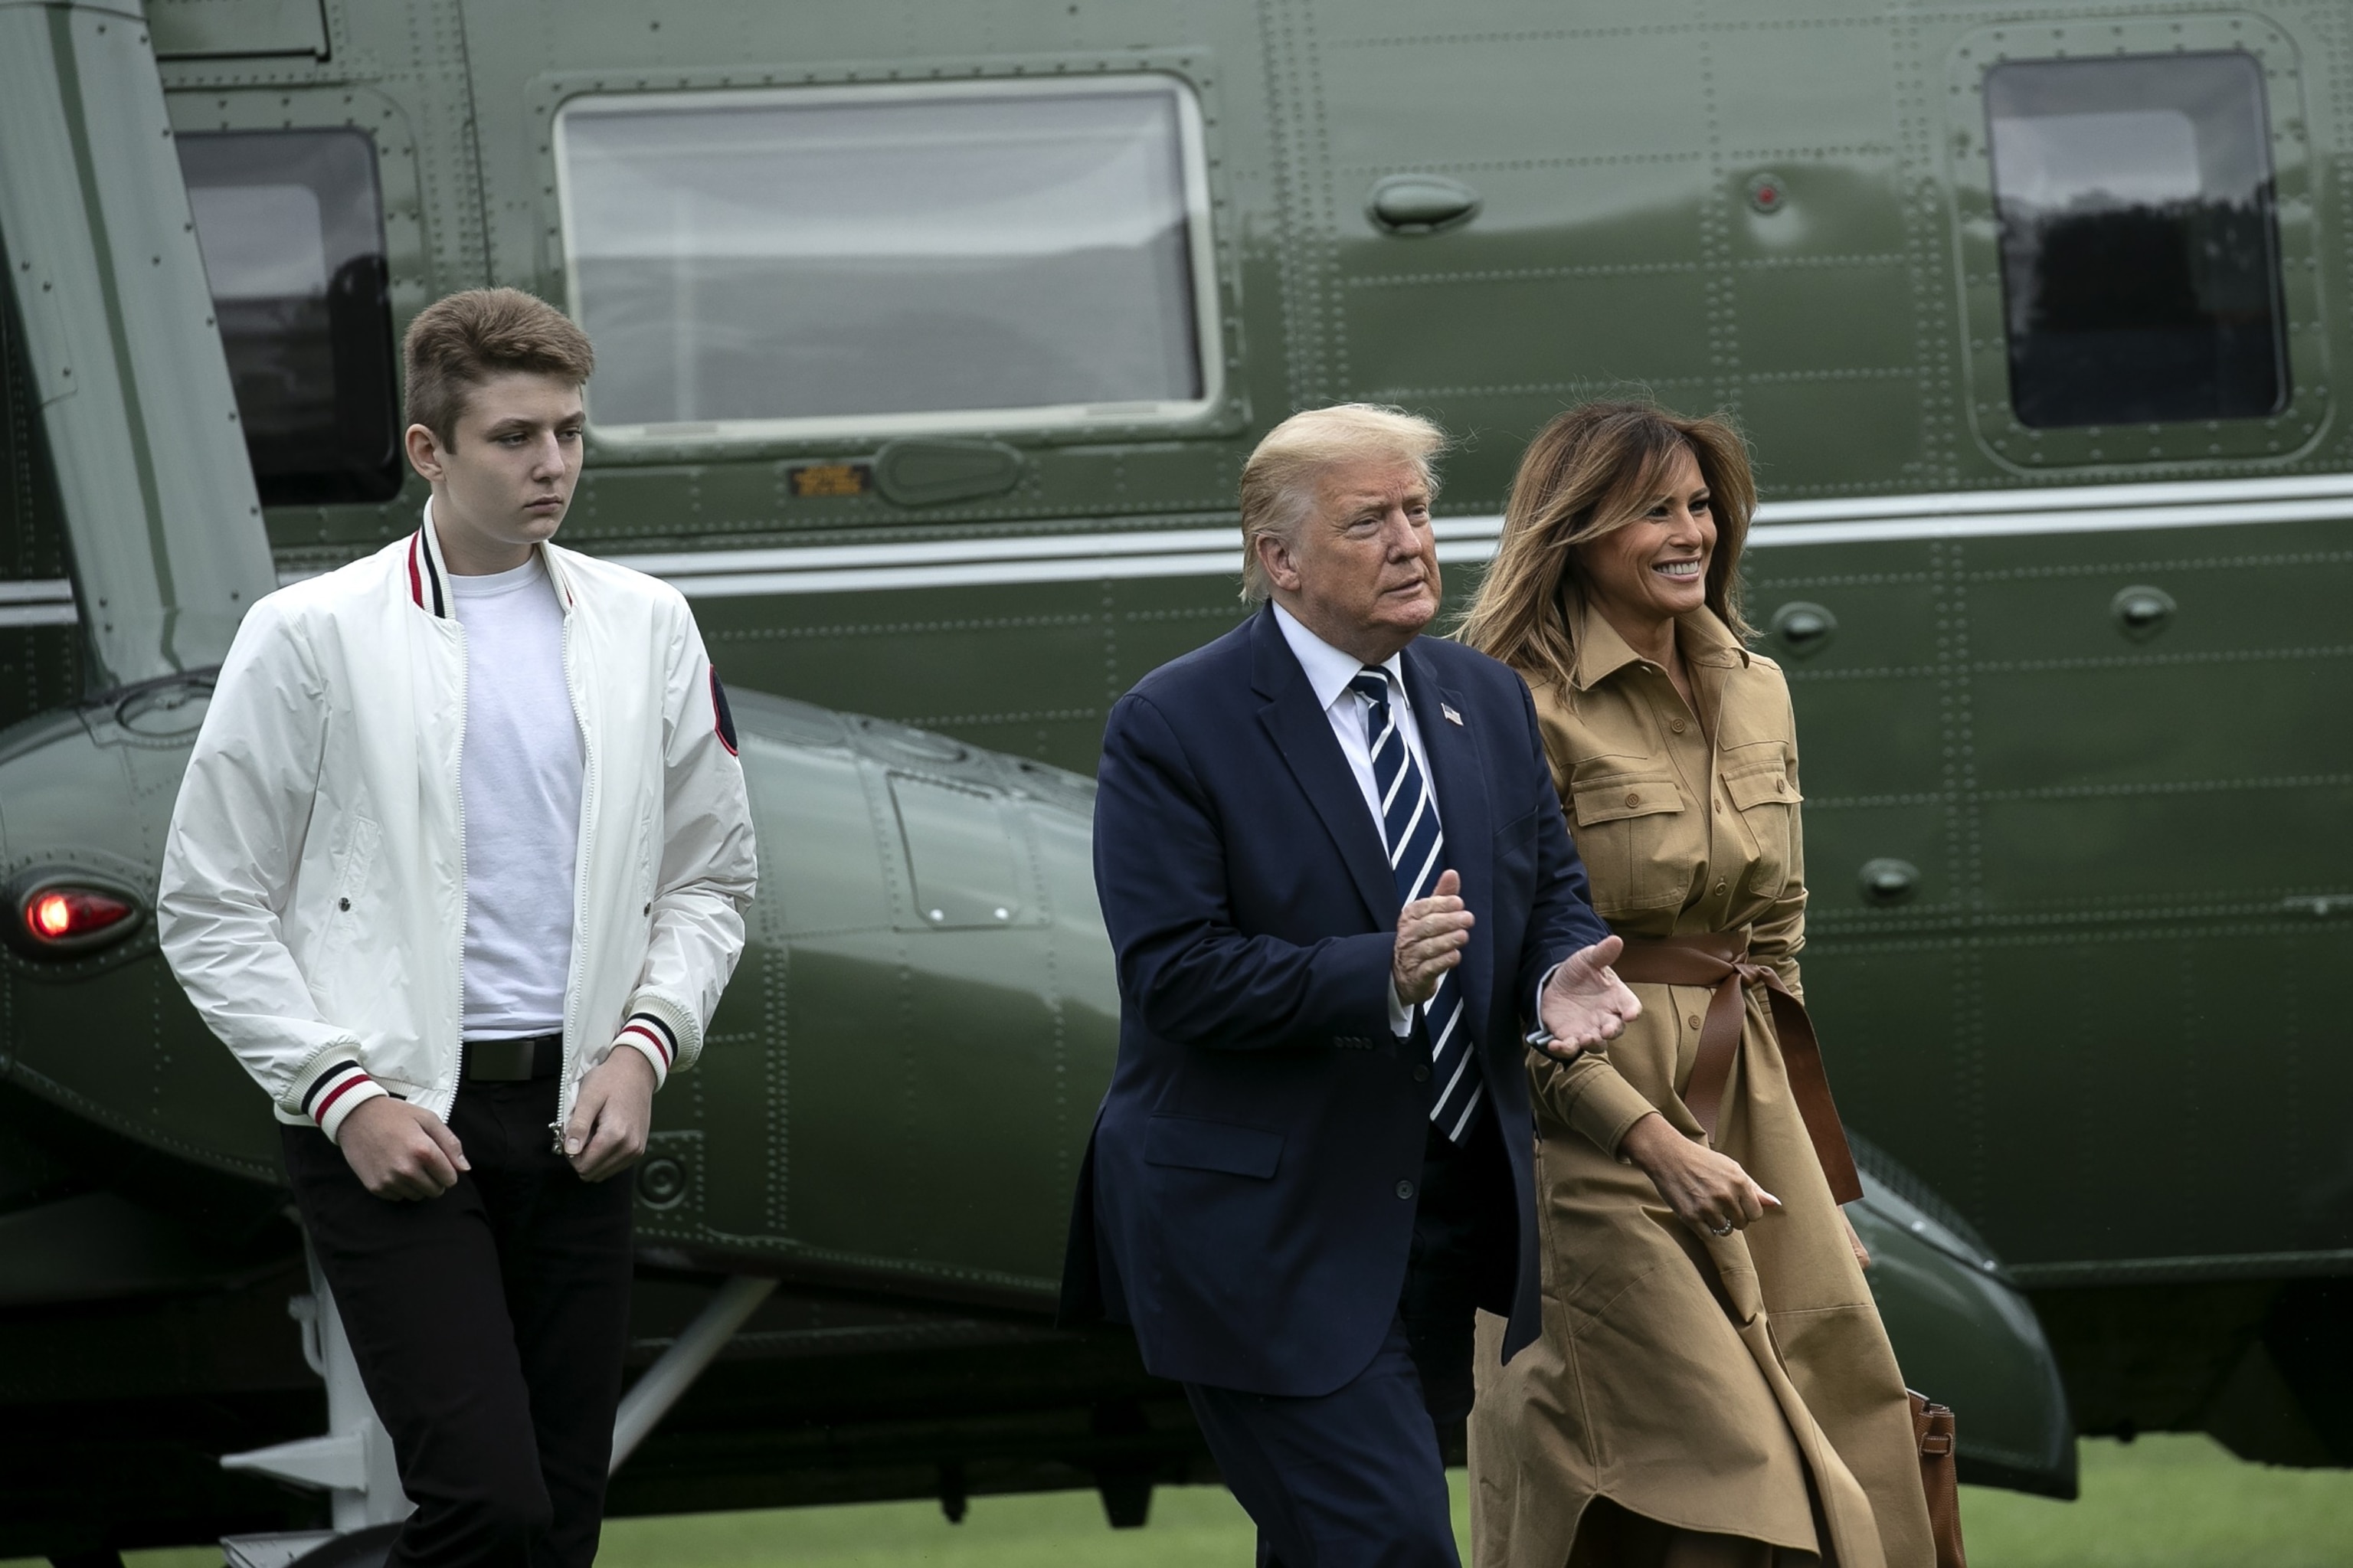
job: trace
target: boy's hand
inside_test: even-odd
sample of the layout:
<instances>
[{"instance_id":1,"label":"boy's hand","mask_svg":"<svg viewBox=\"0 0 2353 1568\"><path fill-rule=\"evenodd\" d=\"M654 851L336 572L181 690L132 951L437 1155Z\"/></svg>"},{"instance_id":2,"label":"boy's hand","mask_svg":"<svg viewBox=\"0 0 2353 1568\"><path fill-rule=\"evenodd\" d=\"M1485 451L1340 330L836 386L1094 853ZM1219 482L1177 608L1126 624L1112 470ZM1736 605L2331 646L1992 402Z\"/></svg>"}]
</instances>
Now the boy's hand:
<instances>
[{"instance_id":1,"label":"boy's hand","mask_svg":"<svg viewBox=\"0 0 2353 1568\"><path fill-rule=\"evenodd\" d=\"M391 1202L436 1198L454 1185L459 1173L470 1170L459 1141L444 1122L428 1111L391 1096L377 1096L351 1110L339 1128L338 1145L354 1173L371 1194Z\"/></svg>"},{"instance_id":2,"label":"boy's hand","mask_svg":"<svg viewBox=\"0 0 2353 1568\"><path fill-rule=\"evenodd\" d=\"M656 1087L653 1066L638 1049L617 1044L604 1061L583 1079L573 1116L564 1130L564 1150L583 1180L597 1182L633 1165L645 1152L650 1124L650 1104Z\"/></svg>"}]
</instances>

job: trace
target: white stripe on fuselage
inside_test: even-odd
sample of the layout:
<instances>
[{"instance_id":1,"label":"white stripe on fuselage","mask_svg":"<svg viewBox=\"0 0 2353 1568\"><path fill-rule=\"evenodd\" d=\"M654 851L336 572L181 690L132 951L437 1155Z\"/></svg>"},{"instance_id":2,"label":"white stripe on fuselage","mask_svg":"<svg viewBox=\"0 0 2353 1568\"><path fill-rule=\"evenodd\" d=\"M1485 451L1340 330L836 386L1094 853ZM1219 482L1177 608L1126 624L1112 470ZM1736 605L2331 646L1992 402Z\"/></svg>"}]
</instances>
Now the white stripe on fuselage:
<instances>
[{"instance_id":1,"label":"white stripe on fuselage","mask_svg":"<svg viewBox=\"0 0 2353 1568\"><path fill-rule=\"evenodd\" d=\"M75 624L79 619L70 580L67 578L0 580L0 629Z\"/></svg>"},{"instance_id":2,"label":"white stripe on fuselage","mask_svg":"<svg viewBox=\"0 0 2353 1568\"><path fill-rule=\"evenodd\" d=\"M1003 586L1135 578L1240 576L1239 526L1114 532L1070 532L963 539L610 556L608 559L669 580L691 598L709 599ZM1767 503L1757 510L1747 542L1752 548L2283 524L2353 517L2353 473L2275 478L1892 495L1867 498ZM62 578L0 584L0 626L72 623L70 585ZM1440 517L1432 524L1441 564L1480 564L1492 558L1504 524L1499 515ZM287 583L316 574L296 570L280 574Z\"/></svg>"},{"instance_id":3,"label":"white stripe on fuselage","mask_svg":"<svg viewBox=\"0 0 2353 1568\"><path fill-rule=\"evenodd\" d=\"M617 562L665 577L691 597L714 598L1240 574L1238 527L1114 533L1069 533L977 539L612 556ZM2353 473L2285 478L1897 495L1862 499L1768 503L1759 508L1749 535L1750 547L2109 532L2312 521L2353 515ZM1477 564L1492 559L1504 521L1499 515L1441 517L1433 523L1441 564Z\"/></svg>"}]
</instances>

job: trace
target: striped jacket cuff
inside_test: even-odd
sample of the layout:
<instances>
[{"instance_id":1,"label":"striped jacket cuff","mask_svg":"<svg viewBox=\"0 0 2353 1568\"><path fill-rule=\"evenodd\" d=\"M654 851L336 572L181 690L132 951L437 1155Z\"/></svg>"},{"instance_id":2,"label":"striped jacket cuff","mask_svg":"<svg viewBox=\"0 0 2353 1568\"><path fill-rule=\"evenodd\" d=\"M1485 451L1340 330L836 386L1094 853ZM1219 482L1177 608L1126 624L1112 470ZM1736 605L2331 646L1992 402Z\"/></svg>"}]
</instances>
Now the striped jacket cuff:
<instances>
[{"instance_id":1,"label":"striped jacket cuff","mask_svg":"<svg viewBox=\"0 0 2353 1568\"><path fill-rule=\"evenodd\" d=\"M303 1095L300 1107L332 1141L338 1141L340 1128L353 1110L367 1100L387 1095L388 1091L375 1081L355 1061L344 1061L321 1074Z\"/></svg>"},{"instance_id":2,"label":"striped jacket cuff","mask_svg":"<svg viewBox=\"0 0 2353 1568\"><path fill-rule=\"evenodd\" d=\"M615 1044L633 1047L646 1055L655 1069L657 1091L662 1086L678 1054L678 1042L670 1025L651 1013L639 1012L629 1015L616 1038Z\"/></svg>"}]
</instances>

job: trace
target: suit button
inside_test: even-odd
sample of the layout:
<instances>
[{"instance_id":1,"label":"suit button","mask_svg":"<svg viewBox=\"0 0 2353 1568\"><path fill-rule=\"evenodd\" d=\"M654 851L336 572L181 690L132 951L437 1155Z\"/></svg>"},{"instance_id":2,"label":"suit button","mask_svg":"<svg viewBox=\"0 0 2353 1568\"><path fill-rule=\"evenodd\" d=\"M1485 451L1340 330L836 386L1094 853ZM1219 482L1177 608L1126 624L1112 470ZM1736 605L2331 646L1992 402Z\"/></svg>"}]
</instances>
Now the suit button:
<instances>
[{"instance_id":1,"label":"suit button","mask_svg":"<svg viewBox=\"0 0 2353 1568\"><path fill-rule=\"evenodd\" d=\"M1427 1082L1430 1075L1430 1070L1427 1064L1418 1062L1411 1070L1411 1077L1416 1083Z\"/></svg>"},{"instance_id":2,"label":"suit button","mask_svg":"<svg viewBox=\"0 0 2353 1568\"><path fill-rule=\"evenodd\" d=\"M1399 1181L1396 1186L1396 1194L1401 1200L1410 1200L1414 1194L1414 1186L1410 1181Z\"/></svg>"},{"instance_id":3,"label":"suit button","mask_svg":"<svg viewBox=\"0 0 2353 1568\"><path fill-rule=\"evenodd\" d=\"M1630 807L1639 805L1641 798L1639 792L1630 790L1625 797L1624 803Z\"/></svg>"},{"instance_id":4,"label":"suit button","mask_svg":"<svg viewBox=\"0 0 2353 1568\"><path fill-rule=\"evenodd\" d=\"M1689 1015L1687 1021L1688 1026L1694 1031L1701 1029L1703 1025L1703 1020L1698 1014Z\"/></svg>"}]
</instances>

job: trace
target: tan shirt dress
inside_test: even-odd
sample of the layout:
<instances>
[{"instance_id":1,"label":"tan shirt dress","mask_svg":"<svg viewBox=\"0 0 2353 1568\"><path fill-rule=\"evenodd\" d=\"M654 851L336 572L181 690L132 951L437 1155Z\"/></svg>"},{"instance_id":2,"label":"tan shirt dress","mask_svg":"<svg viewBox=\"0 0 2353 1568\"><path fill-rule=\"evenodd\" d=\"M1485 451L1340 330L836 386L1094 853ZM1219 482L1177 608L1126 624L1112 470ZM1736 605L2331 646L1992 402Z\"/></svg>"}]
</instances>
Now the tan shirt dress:
<instances>
[{"instance_id":1,"label":"tan shirt dress","mask_svg":"<svg viewBox=\"0 0 2353 1568\"><path fill-rule=\"evenodd\" d=\"M1481 1317L1478 1403L1469 1426L1474 1559L1481 1568L1563 1568L1592 1498L1676 1528L1743 1536L1855 1568L1933 1568L1934 1552L1903 1380L1788 1084L1774 1029L1757 988L1749 988L1739 1054L1720 1111L1718 1145L1786 1206L1723 1240L1699 1234L1677 1219L1645 1175L1613 1154L1631 1124L1655 1108L1689 1137L1703 1134L1683 1100L1711 993L1705 988L1636 984L1643 1013L1619 1040L1567 1065L1532 1055L1544 1334L1507 1365L1499 1364L1502 1320ZM1535 689L1550 762L1601 916L1629 938L1747 929L1753 960L1771 965L1797 994L1805 900L1794 718L1779 667L1744 648L1710 611L1682 619L1677 635L1702 713L1693 714L1662 669L1640 658L1598 614L1582 617L1573 687ZM1818 1488L1830 1540L1820 1539L1808 1476Z\"/></svg>"}]
</instances>

